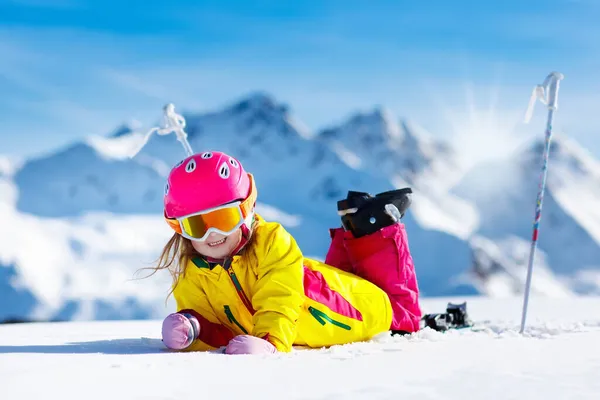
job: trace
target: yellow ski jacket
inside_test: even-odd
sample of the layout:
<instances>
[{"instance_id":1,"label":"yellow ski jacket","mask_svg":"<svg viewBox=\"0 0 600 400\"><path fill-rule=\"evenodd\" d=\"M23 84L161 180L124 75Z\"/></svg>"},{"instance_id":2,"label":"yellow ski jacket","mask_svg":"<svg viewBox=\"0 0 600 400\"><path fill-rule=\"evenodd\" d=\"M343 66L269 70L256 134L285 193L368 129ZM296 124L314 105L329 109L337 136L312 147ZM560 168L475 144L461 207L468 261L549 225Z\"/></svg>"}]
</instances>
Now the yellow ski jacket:
<instances>
[{"instance_id":1,"label":"yellow ski jacket","mask_svg":"<svg viewBox=\"0 0 600 400\"><path fill-rule=\"evenodd\" d=\"M200 321L200 336L186 351L212 350L226 345L235 335L248 334L268 340L280 351L289 352L293 346L321 347L367 340L380 333L389 330L392 319L392 308L387 294L371 282L313 259L305 258L294 239L279 223L268 222L257 216L258 221L250 241L240 254L211 269L203 258L197 257L189 261L174 290L178 312L192 312Z\"/></svg>"}]
</instances>

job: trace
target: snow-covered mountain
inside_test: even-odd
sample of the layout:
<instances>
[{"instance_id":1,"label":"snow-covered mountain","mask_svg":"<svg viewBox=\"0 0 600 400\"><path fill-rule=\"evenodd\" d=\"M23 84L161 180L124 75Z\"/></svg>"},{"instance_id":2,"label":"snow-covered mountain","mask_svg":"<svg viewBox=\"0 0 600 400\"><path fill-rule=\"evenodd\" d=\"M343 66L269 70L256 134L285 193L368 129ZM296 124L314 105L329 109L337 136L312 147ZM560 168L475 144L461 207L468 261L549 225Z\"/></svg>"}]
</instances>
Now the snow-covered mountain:
<instances>
[{"instance_id":1,"label":"snow-covered mountain","mask_svg":"<svg viewBox=\"0 0 600 400\"><path fill-rule=\"evenodd\" d=\"M322 130L317 136L348 163L358 169L366 171L375 176L386 176L395 187L411 186L415 193L416 201L411 211L420 226L428 229L439 230L464 238L468 237L477 223L477 212L471 204L449 193L448 189L459 180L464 172L461 167L455 150L450 144L435 138L416 123L407 120L399 121L387 109L377 108L370 112L357 114L341 125Z\"/></svg>"},{"instance_id":2,"label":"snow-covered mountain","mask_svg":"<svg viewBox=\"0 0 600 400\"><path fill-rule=\"evenodd\" d=\"M188 139L195 152L218 149L236 155L255 176L261 202L275 207L288 214L303 216L303 229L295 232L308 247L316 229L323 241L328 239L327 231L317 228L323 225L339 225L335 203L351 188L377 192L393 188L385 176L378 178L352 168L343 162L325 145L309 138L299 123L295 122L285 106L262 94L255 94L218 112L203 114L186 114ZM142 134L122 127L109 137L88 139L42 159L29 161L17 172L14 179L19 189L18 210L44 216L59 217L80 215L90 211L107 211L121 213L152 213L159 215L162 208L162 193L165 177L170 167L186 156L183 149L173 136L152 136L142 151L133 160L126 157L142 138ZM306 249L310 253L325 253L324 245ZM52 198L52 202L39 202L40 197Z\"/></svg>"},{"instance_id":3,"label":"snow-covered mountain","mask_svg":"<svg viewBox=\"0 0 600 400\"><path fill-rule=\"evenodd\" d=\"M538 246L549 269L574 290L600 292L600 212L598 208L600 201L600 163L574 142L566 137L556 136L551 143L547 182L543 205ZM504 161L481 165L469 172L453 190L455 194L476 204L481 215L477 233L499 243L511 235L530 242L533 228L536 196L538 191L544 143L541 139ZM521 257L529 254L529 247L521 245Z\"/></svg>"},{"instance_id":4,"label":"snow-covered mountain","mask_svg":"<svg viewBox=\"0 0 600 400\"><path fill-rule=\"evenodd\" d=\"M414 189L413 204L404 218L423 296L483 294L502 296L521 291L539 169L540 143L500 164L482 165L471 171L461 171L454 147L434 138L416 124L398 120L387 111L379 109L352 117L345 123L313 134L294 118L288 107L259 92L214 113L184 113L189 142L195 151L220 150L233 154L255 175L259 194L258 209L266 218L281 221L295 237L307 256L323 258L329 244L328 228L340 225L335 204L349 189L374 193L408 185ZM105 137L89 137L46 156L18 163L0 158L0 216L3 222L0 226L0 297L10 307L0 310L0 317L63 318L119 318L125 316L144 318L163 313L169 278L166 273L140 282L129 282L137 269L151 265L171 233L161 217L164 180L170 168L186 155L176 137L154 135L134 159L127 157L144 138L146 131L137 126L123 125ZM554 143L549 180L549 193L545 199L540 248L534 292L553 296L597 291L600 283L598 272L600 215L593 206L599 197L598 162L580 151L574 144L561 140ZM578 201L586 199L589 205L578 208Z\"/></svg>"},{"instance_id":5,"label":"snow-covered mountain","mask_svg":"<svg viewBox=\"0 0 600 400\"><path fill-rule=\"evenodd\" d=\"M437 148L445 159L453 154L448 147L435 142L418 130L411 131L405 123L402 128L387 114L377 112L370 118L361 118L360 129L369 134L368 121L373 125L373 137L387 136L391 141L378 147L380 152L385 146L399 154L409 154L411 169L395 173L392 165L386 173L376 168L359 168L338 154L330 143L317 137L316 141L291 115L288 108L263 94L255 94L218 112L202 114L185 114L189 142L196 152L217 149L236 155L256 178L262 208L274 207L279 212L294 216L296 223L288 227L308 256L323 257L329 244L328 228L340 225L335 203L351 189L376 193L416 181L419 173L431 173L433 167L441 162L433 155ZM174 165L185 156L183 149L173 136L152 136L145 147L132 161L125 156L141 139L143 134L127 127L121 127L108 137L89 139L43 159L29 162L16 173L15 180L21 189L18 205L20 211L45 216L59 217L78 216L86 212L149 213L160 215L162 199L157 195L170 165ZM450 278L464 269L470 255L470 245L459 238L467 235L475 213L465 202L453 201L446 193L425 191L418 187L415 194L414 218L408 214L406 224L415 240L411 240L415 260L421 267L421 286L425 293L455 294L457 290ZM41 204L36 200L45 193L53 198L52 202ZM391 163L395 157L391 153L387 155ZM446 255L441 263L440 254Z\"/></svg>"},{"instance_id":6,"label":"snow-covered mountain","mask_svg":"<svg viewBox=\"0 0 600 400\"><path fill-rule=\"evenodd\" d=\"M474 237L471 241L472 251L472 266L467 274L480 292L495 297L509 297L515 294L522 294L524 290L530 249L530 242L516 236L509 235L495 241L479 236ZM575 293L557 277L548 266L548 258L544 251L538 249L534 262L535 279L532 279L531 294L551 297L566 297Z\"/></svg>"},{"instance_id":7,"label":"snow-covered mountain","mask_svg":"<svg viewBox=\"0 0 600 400\"><path fill-rule=\"evenodd\" d=\"M157 211L157 206L162 200L164 178L161 174L160 166L156 166L151 163L144 163L142 159L130 160L124 152L133 137L124 136L116 138L93 138L80 143L76 143L47 157L28 161L16 172L14 180L19 189L18 208L23 211L37 215L51 217L60 217L80 215L87 211L104 211L122 213L148 213Z\"/></svg>"},{"instance_id":8,"label":"snow-covered mountain","mask_svg":"<svg viewBox=\"0 0 600 400\"><path fill-rule=\"evenodd\" d=\"M358 113L340 126L324 129L319 134L320 138L331 145L338 155L357 168L370 169L376 170L393 180L397 180L402 184L416 185L428 175L438 179L443 175L458 169L458 165L455 152L449 145L439 140L435 140L422 128L415 124L408 121L398 121L389 110L377 108L369 113Z\"/></svg>"}]
</instances>

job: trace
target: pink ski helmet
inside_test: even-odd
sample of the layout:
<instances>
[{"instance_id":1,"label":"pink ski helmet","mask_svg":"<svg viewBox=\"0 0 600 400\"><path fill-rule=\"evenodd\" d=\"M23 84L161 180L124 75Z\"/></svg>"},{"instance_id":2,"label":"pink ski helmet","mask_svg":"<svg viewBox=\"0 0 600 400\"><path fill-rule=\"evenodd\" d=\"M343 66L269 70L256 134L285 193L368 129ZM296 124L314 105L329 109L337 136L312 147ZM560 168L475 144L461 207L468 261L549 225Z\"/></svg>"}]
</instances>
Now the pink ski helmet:
<instances>
[{"instance_id":1,"label":"pink ski helmet","mask_svg":"<svg viewBox=\"0 0 600 400\"><path fill-rule=\"evenodd\" d=\"M165 186L164 203L164 215L167 220L181 217L200 212L236 201L244 201L243 210L247 214L251 214L256 203L256 191L252 175L246 172L241 164L237 159L222 152L213 151L206 152L192 155L179 162L170 172ZM176 228L168 221L170 226ZM250 215L244 215L245 219Z\"/></svg>"}]
</instances>

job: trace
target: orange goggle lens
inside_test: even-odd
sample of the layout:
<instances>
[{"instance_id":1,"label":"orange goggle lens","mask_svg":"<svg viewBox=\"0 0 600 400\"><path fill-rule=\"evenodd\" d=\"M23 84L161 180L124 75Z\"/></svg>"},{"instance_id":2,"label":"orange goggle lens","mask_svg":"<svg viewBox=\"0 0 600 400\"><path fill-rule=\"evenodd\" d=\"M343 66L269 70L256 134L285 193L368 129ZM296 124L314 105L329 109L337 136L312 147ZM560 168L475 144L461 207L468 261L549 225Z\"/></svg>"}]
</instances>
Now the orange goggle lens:
<instances>
[{"instance_id":1,"label":"orange goggle lens","mask_svg":"<svg viewBox=\"0 0 600 400\"><path fill-rule=\"evenodd\" d=\"M180 221L183 233L189 237L197 239L203 238L211 227L224 233L228 233L238 227L243 221L243 217L239 206L223 208L206 213L195 215L181 219Z\"/></svg>"}]
</instances>

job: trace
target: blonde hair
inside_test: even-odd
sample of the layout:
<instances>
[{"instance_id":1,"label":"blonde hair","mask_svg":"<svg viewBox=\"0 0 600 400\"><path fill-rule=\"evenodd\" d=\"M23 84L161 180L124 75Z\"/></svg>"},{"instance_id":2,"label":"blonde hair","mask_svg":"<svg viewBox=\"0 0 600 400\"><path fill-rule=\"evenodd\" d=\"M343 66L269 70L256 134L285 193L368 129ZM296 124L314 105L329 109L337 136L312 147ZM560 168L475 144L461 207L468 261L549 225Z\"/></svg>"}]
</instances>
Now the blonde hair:
<instances>
[{"instance_id":1,"label":"blonde hair","mask_svg":"<svg viewBox=\"0 0 600 400\"><path fill-rule=\"evenodd\" d=\"M176 233L171 237L163 248L158 258L155 262L156 266L144 268L140 270L151 270L152 272L143 278L147 278L162 270L167 270L170 274L172 278L172 283L171 288L167 295L167 299L174 291L181 276L185 274L187 264L189 260L198 255L196 251L193 247L191 241Z\"/></svg>"}]
</instances>

